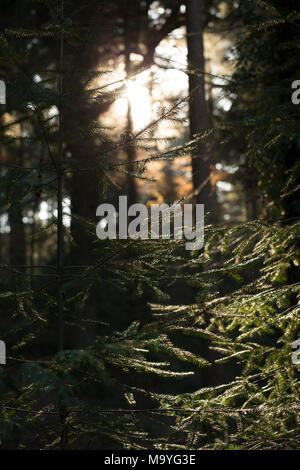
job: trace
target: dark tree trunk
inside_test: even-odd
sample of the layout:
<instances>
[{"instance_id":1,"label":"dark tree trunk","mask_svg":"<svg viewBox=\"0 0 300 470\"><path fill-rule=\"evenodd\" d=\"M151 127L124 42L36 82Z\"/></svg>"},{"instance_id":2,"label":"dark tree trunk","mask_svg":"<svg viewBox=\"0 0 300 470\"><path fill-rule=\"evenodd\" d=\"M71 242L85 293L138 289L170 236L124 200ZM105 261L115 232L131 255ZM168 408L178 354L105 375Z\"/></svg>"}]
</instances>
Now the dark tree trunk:
<instances>
[{"instance_id":1,"label":"dark tree trunk","mask_svg":"<svg viewBox=\"0 0 300 470\"><path fill-rule=\"evenodd\" d=\"M204 73L205 67L205 63L203 41L203 29L202 2L199 0L187 0L186 4L187 8L186 12L187 30L188 56L189 66L191 70L189 77L190 105L190 123L191 137L200 132L207 130L209 126L209 122L208 109L205 94L205 77ZM197 202L205 204L205 211L212 211L212 195L210 179L210 169L209 152L207 139L203 139L199 143L196 150L192 156L192 160L193 182L194 190L198 192L197 197Z\"/></svg>"},{"instance_id":2,"label":"dark tree trunk","mask_svg":"<svg viewBox=\"0 0 300 470\"><path fill-rule=\"evenodd\" d=\"M76 265L86 265L92 262L93 258L92 245L95 238L95 229L97 220L96 215L97 206L101 203L100 196L100 179L98 180L95 171L84 171L84 168L95 165L94 143L91 138L84 141L69 146L73 158L78 164L78 170L74 169L71 179L69 187L71 202L72 217L71 222L71 232L74 245L72 252L72 262Z\"/></svg>"},{"instance_id":3,"label":"dark tree trunk","mask_svg":"<svg viewBox=\"0 0 300 470\"><path fill-rule=\"evenodd\" d=\"M135 172L132 162L136 161L137 157L136 149L134 143L130 143L127 148L127 160L129 164L127 170L130 174L127 175L127 185L128 201L129 205L134 204L137 200L137 188L136 181L135 177L130 175ZM125 65L126 78L128 79L131 73L130 50L130 24L129 19L125 14L124 21L124 43ZM128 105L127 116L127 135L132 137L134 130L131 103L129 97L127 100Z\"/></svg>"},{"instance_id":4,"label":"dark tree trunk","mask_svg":"<svg viewBox=\"0 0 300 470\"><path fill-rule=\"evenodd\" d=\"M9 218L10 232L9 236L10 246L10 265L26 265L25 235L23 220L23 214L21 205L19 201L15 201L12 205L9 210Z\"/></svg>"}]
</instances>

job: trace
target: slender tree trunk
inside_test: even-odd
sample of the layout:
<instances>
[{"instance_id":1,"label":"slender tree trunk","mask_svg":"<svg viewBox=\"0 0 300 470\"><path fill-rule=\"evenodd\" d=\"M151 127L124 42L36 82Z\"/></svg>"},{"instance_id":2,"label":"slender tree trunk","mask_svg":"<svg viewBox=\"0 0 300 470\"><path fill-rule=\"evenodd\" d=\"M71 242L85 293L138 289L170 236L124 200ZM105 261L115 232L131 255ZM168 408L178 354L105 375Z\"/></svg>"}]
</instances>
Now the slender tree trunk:
<instances>
[{"instance_id":1,"label":"slender tree trunk","mask_svg":"<svg viewBox=\"0 0 300 470\"><path fill-rule=\"evenodd\" d=\"M205 63L203 41L203 31L202 4L202 0L187 0L186 4L187 8L186 12L187 32L188 54L189 67L192 69L189 75L190 107L190 123L191 137L200 132L207 130L209 126L209 122L208 109L205 94L205 77L204 73L205 67ZM212 210L212 199L210 177L210 166L208 144L207 139L204 139L199 142L197 149L192 156L193 185L195 191L198 191L197 198L197 202L204 203L206 212Z\"/></svg>"},{"instance_id":2,"label":"slender tree trunk","mask_svg":"<svg viewBox=\"0 0 300 470\"><path fill-rule=\"evenodd\" d=\"M130 30L129 19L125 14L124 21L124 39L125 61L125 66L126 78L128 79L131 73L130 50ZM128 199L129 205L134 204L137 200L137 193L136 180L134 176L128 175L127 178L127 185ZM137 157L136 149L134 143L130 143L127 148L127 159L129 164L127 169L129 173L134 173L134 166L132 162L136 161ZM127 102L127 135L129 136L133 135L134 129L132 113L132 109L130 100L128 97Z\"/></svg>"}]
</instances>

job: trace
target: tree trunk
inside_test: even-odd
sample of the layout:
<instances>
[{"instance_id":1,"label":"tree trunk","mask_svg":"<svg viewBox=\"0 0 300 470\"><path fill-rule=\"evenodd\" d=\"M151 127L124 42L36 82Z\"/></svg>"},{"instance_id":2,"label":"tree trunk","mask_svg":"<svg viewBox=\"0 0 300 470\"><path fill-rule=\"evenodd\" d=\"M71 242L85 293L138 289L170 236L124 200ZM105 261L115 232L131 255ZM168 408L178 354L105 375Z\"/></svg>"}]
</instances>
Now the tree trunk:
<instances>
[{"instance_id":1,"label":"tree trunk","mask_svg":"<svg viewBox=\"0 0 300 470\"><path fill-rule=\"evenodd\" d=\"M127 147L127 160L129 164L127 167L127 172L132 173L127 175L127 184L128 200L129 206L137 202L137 191L136 178L130 175L134 173L134 164L131 163L137 160L137 156L135 144L131 142ZM125 13L124 22L124 46L125 62L125 66L126 80L130 77L131 72L130 51L130 28L129 19ZM128 96L127 103L127 128L126 130L129 139L133 134L134 131L131 102Z\"/></svg>"},{"instance_id":2,"label":"tree trunk","mask_svg":"<svg viewBox=\"0 0 300 470\"><path fill-rule=\"evenodd\" d=\"M205 94L205 74L204 76L205 65L203 41L203 31L202 2L199 0L187 0L186 4L187 8L186 13L187 31L188 57L189 67L192 71L189 75L190 109L190 129L192 138L197 133L207 130L209 125L209 120L207 104ZM205 203L205 211L212 212L212 195L210 179L210 169L209 152L207 139L204 139L199 142L196 150L192 156L192 162L193 182L194 190L198 192L196 199L198 203Z\"/></svg>"},{"instance_id":3,"label":"tree trunk","mask_svg":"<svg viewBox=\"0 0 300 470\"><path fill-rule=\"evenodd\" d=\"M24 229L22 208L20 202L16 201L9 210L9 217L10 233L9 237L10 243L10 264L15 265L22 266L26 264L25 238L25 233Z\"/></svg>"}]
</instances>

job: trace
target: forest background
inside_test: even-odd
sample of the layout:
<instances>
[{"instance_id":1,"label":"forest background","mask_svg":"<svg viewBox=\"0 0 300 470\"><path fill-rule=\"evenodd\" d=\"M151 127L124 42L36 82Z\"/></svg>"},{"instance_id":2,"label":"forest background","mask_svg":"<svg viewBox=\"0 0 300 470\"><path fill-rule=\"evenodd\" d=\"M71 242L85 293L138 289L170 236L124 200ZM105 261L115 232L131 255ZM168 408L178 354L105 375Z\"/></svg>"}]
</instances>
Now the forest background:
<instances>
[{"instance_id":1,"label":"forest background","mask_svg":"<svg viewBox=\"0 0 300 470\"><path fill-rule=\"evenodd\" d=\"M1 104L0 219L0 337L7 346L7 364L0 369L0 432L2 449L282 449L299 448L299 389L298 366L292 362L292 344L299 336L299 212L299 107L292 102L293 83L300 79L299 46L300 11L296 0L249 1L187 0L135 1L1 0L0 77L6 85L6 104ZM119 195L127 195L130 203L203 203L206 210L205 249L188 254L180 240L98 240L96 236L96 208L105 201L117 205Z\"/></svg>"}]
</instances>

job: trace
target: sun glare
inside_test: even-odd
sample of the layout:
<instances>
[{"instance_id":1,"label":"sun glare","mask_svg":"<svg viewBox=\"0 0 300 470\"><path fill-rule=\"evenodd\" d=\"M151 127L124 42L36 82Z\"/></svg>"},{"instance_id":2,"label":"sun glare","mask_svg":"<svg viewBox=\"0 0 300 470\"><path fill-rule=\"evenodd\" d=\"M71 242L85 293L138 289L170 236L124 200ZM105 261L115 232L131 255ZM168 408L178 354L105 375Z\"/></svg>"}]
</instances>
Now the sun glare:
<instances>
[{"instance_id":1,"label":"sun glare","mask_svg":"<svg viewBox=\"0 0 300 470\"><path fill-rule=\"evenodd\" d=\"M126 81L126 92L127 98L130 102L131 106L132 114L135 130L141 129L151 122L152 114L151 98L148 86L149 78L149 74L144 72L140 74L134 79Z\"/></svg>"}]
</instances>

